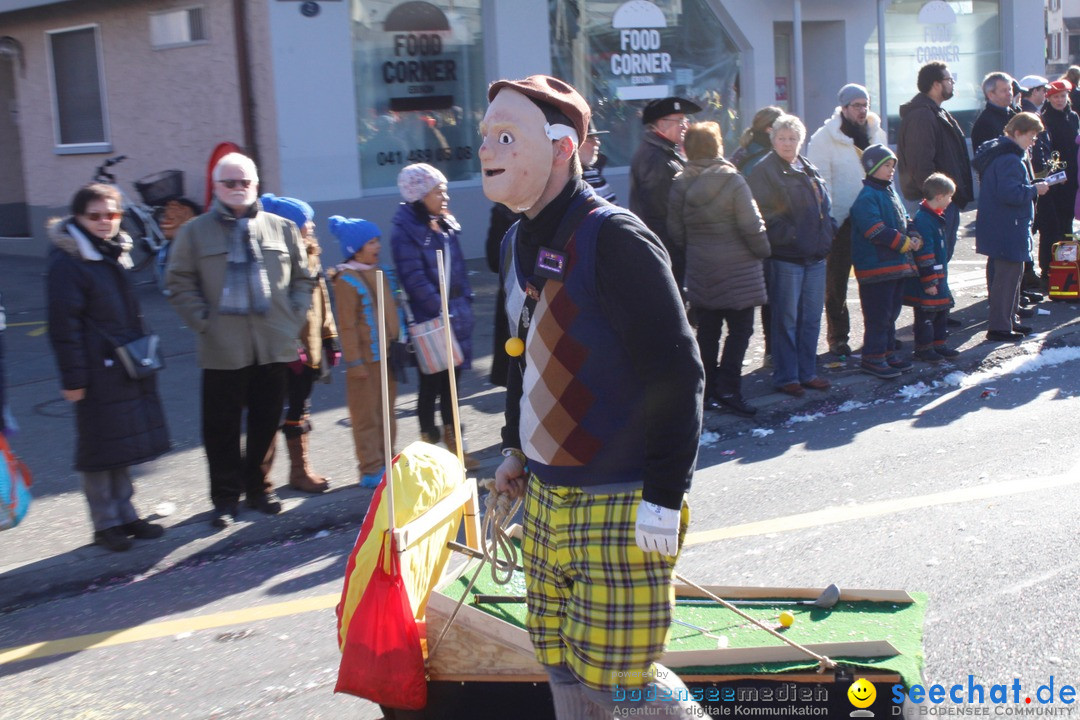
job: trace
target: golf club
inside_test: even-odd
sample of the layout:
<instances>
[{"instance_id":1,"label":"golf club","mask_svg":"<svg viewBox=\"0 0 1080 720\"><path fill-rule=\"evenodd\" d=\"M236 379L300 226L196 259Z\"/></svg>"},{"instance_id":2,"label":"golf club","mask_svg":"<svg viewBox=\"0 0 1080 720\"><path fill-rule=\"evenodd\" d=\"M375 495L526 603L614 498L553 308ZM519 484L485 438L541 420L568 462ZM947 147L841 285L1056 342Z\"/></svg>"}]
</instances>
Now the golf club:
<instances>
[{"instance_id":1,"label":"golf club","mask_svg":"<svg viewBox=\"0 0 1080 720\"><path fill-rule=\"evenodd\" d=\"M699 626L677 619L673 618L672 623L695 630L702 634L703 636L711 638L721 642L728 642L728 637L717 635L703 627Z\"/></svg>"},{"instance_id":2,"label":"golf club","mask_svg":"<svg viewBox=\"0 0 1080 720\"><path fill-rule=\"evenodd\" d=\"M839 587L831 583L815 600L728 600L730 604L741 606L809 606L821 609L832 609L840 599L841 592ZM703 599L699 602L712 603L712 600ZM684 597L683 602L687 602Z\"/></svg>"}]
</instances>

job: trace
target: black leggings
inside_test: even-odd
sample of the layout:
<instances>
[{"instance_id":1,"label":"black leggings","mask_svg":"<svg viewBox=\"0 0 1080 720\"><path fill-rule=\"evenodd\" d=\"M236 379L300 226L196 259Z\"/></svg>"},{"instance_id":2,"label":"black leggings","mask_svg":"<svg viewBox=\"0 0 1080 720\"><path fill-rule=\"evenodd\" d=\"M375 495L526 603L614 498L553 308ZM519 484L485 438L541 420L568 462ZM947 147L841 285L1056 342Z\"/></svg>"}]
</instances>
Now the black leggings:
<instances>
[{"instance_id":1,"label":"black leggings","mask_svg":"<svg viewBox=\"0 0 1080 720\"><path fill-rule=\"evenodd\" d=\"M430 375L420 374L419 391L417 405L417 411L421 433L429 439L438 436L438 428L435 422L435 402L439 400L440 412L444 426L453 426L453 412L451 391L448 370ZM460 389L461 370L458 369L455 374L457 389Z\"/></svg>"}]
</instances>

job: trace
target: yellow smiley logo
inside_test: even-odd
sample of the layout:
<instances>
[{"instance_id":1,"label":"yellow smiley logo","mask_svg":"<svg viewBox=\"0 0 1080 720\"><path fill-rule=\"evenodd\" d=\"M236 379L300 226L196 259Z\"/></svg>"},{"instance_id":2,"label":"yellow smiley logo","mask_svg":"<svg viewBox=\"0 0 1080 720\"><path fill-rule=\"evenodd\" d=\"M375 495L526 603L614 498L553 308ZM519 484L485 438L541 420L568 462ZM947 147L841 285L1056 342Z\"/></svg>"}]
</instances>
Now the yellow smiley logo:
<instances>
[{"instance_id":1,"label":"yellow smiley logo","mask_svg":"<svg viewBox=\"0 0 1080 720\"><path fill-rule=\"evenodd\" d=\"M876 698L876 688L872 683L864 678L860 678L848 688L848 697L851 704L857 708L863 709L868 707L873 704Z\"/></svg>"}]
</instances>

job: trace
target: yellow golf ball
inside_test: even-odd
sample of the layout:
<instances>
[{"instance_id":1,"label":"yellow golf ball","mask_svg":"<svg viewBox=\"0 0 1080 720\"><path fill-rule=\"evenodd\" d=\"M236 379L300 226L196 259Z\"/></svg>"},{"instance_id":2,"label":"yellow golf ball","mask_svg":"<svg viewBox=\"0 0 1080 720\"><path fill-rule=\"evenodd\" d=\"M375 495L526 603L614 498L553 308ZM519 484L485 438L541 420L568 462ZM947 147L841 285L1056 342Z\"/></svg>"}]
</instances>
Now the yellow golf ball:
<instances>
[{"instance_id":1,"label":"yellow golf ball","mask_svg":"<svg viewBox=\"0 0 1080 720\"><path fill-rule=\"evenodd\" d=\"M789 611L783 611L779 616L779 621L782 626L786 628L791 627L795 620L794 615Z\"/></svg>"},{"instance_id":2,"label":"yellow golf ball","mask_svg":"<svg viewBox=\"0 0 1080 720\"><path fill-rule=\"evenodd\" d=\"M512 357L519 357L524 351L524 343L520 338L512 337L505 342L504 348L507 354Z\"/></svg>"}]
</instances>

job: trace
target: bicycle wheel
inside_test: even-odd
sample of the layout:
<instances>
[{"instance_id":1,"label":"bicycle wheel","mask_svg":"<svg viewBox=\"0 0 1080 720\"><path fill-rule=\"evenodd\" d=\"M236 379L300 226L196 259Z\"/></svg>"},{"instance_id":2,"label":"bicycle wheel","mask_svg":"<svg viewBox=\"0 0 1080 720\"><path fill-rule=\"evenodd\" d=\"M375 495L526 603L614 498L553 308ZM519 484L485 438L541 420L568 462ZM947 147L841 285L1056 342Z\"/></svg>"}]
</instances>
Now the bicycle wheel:
<instances>
[{"instance_id":1,"label":"bicycle wheel","mask_svg":"<svg viewBox=\"0 0 1080 720\"><path fill-rule=\"evenodd\" d=\"M130 251L130 256L133 263L132 271L138 272L146 268L154 259L156 254L149 246L146 239L148 229L140 218L128 209L124 214L121 223L121 231L126 233L131 237L132 247Z\"/></svg>"}]
</instances>

